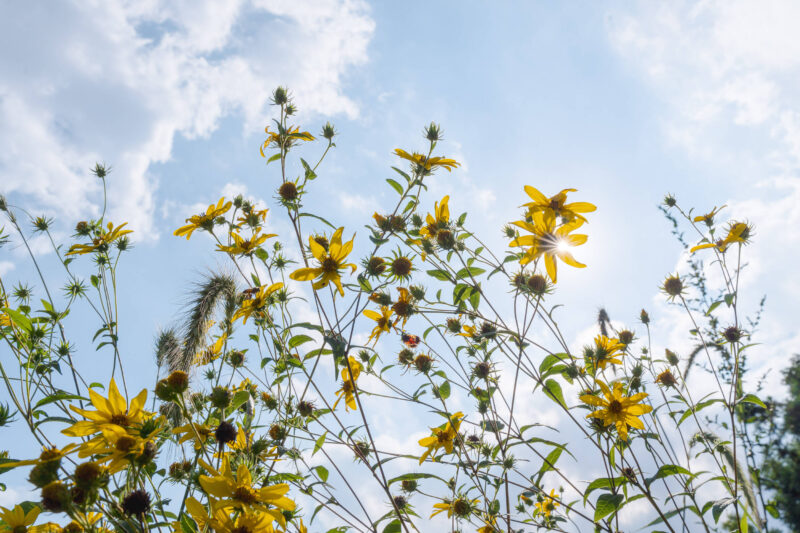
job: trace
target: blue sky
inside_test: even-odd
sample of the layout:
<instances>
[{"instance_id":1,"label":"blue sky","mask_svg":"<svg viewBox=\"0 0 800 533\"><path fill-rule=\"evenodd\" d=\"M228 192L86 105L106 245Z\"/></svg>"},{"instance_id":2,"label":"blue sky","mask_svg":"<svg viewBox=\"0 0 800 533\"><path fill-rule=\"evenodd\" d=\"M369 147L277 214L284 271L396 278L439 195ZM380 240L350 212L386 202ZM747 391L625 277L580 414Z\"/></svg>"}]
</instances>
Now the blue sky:
<instances>
[{"instance_id":1,"label":"blue sky","mask_svg":"<svg viewBox=\"0 0 800 533\"><path fill-rule=\"evenodd\" d=\"M800 288L792 267L800 257L800 91L800 46L790 21L798 19L797 5L790 2L557 3L381 2L322 0L311 2L154 2L62 4L45 8L21 3L0 6L0 191L15 204L56 216L59 236L66 238L77 220L97 215L101 190L87 171L97 159L113 164L111 212L115 220L129 220L137 245L122 269L123 343L142 387L152 382L152 339L159 327L173 323L193 279L221 263L207 239L179 240L170 234L189 216L224 193L244 193L271 205L279 177L257 154L271 111L267 96L278 83L294 91L302 123L314 133L329 119L341 134L307 204L354 230L395 199L383 179L391 176L395 147L421 148L421 130L430 120L442 124L446 136L440 150L465 164L461 170L436 176L426 206L449 192L453 211L469 211L472 226L497 247L504 246L499 229L516 216L526 183L551 194L568 186L599 207L589 226L590 242L576 253L590 268L564 272L557 297L571 310L562 324L572 338L585 336L599 307L606 306L614 320L632 324L643 306L658 312L666 343L685 343L681 322L659 303L658 283L681 264L678 247L656 206L668 191L685 205L703 211L725 202L727 215L752 221L757 241L749 247L746 303L755 304L765 292L768 303L756 370L772 369L770 383L775 384L798 339L794 322ZM0 249L0 275L7 284L33 276L20 247ZM274 208L271 220L278 232L287 230Z\"/></svg>"}]
</instances>

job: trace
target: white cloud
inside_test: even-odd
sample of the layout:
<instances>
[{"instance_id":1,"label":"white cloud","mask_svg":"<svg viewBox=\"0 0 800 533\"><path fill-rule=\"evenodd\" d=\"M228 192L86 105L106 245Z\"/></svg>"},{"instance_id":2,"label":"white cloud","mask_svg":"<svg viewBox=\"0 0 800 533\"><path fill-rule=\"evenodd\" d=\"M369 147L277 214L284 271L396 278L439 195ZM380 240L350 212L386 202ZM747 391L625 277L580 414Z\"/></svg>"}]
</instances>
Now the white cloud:
<instances>
[{"instance_id":1,"label":"white cloud","mask_svg":"<svg viewBox=\"0 0 800 533\"><path fill-rule=\"evenodd\" d=\"M208 136L226 115L241 114L246 132L253 132L266 121L269 92L280 83L289 85L303 105L302 111L357 114L357 105L342 93L342 78L350 66L363 63L374 26L365 3L359 0L322 0L300 3L286 1L178 2L151 1L130 3L121 0L56 5L4 4L0 9L0 92L0 181L3 193L28 196L28 202L71 217L97 213L101 187L88 171L95 161L106 160L114 165L111 216L129 220L141 239L153 234L152 217L156 207L157 178L151 172L151 164L169 160L176 135L192 138Z\"/></svg>"},{"instance_id":2,"label":"white cloud","mask_svg":"<svg viewBox=\"0 0 800 533\"><path fill-rule=\"evenodd\" d=\"M747 265L740 286L748 313L755 309L763 293L770 295L759 340L771 350L754 349L754 369L785 366L794 334L793 311L800 289L793 267L800 258L800 172L800 45L793 22L800 18L800 4L786 0L763 2L751 0L724 1L712 0L701 2L644 3L634 12L610 16L609 36L618 53L637 69L665 105L660 115L666 138L722 177L715 180L720 196L716 201L729 204L724 216L747 220L755 225L754 242L744 250L743 258ZM774 351L777 346L786 346L786 351ZM771 379L778 380L780 376L775 372Z\"/></svg>"},{"instance_id":3,"label":"white cloud","mask_svg":"<svg viewBox=\"0 0 800 533\"><path fill-rule=\"evenodd\" d=\"M7 261L0 261L0 277L4 276L14 268L14 263Z\"/></svg>"}]
</instances>

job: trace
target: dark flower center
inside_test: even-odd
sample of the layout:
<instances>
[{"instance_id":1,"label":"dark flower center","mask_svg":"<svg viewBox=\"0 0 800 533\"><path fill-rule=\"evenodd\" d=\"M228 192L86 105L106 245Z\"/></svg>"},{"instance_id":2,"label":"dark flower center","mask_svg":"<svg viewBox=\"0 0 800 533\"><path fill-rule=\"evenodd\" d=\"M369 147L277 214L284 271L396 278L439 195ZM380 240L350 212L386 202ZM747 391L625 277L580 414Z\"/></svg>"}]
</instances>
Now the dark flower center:
<instances>
[{"instance_id":1,"label":"dark flower center","mask_svg":"<svg viewBox=\"0 0 800 533\"><path fill-rule=\"evenodd\" d=\"M110 421L113 425L114 424L121 426L125 426L129 425L129 419L126 413L119 413L111 416Z\"/></svg>"},{"instance_id":2,"label":"dark flower center","mask_svg":"<svg viewBox=\"0 0 800 533\"><path fill-rule=\"evenodd\" d=\"M257 496L255 492L250 487L246 486L237 486L234 492L234 498L239 501L246 504L254 504L257 500Z\"/></svg>"},{"instance_id":3,"label":"dark flower center","mask_svg":"<svg viewBox=\"0 0 800 533\"><path fill-rule=\"evenodd\" d=\"M620 401L616 400L612 400L609 404L608 409L609 412L616 415L622 413L623 409L623 407Z\"/></svg>"},{"instance_id":4,"label":"dark flower center","mask_svg":"<svg viewBox=\"0 0 800 533\"><path fill-rule=\"evenodd\" d=\"M329 256L322 261L321 268L325 273L330 273L338 271L338 262L334 259Z\"/></svg>"}]
</instances>

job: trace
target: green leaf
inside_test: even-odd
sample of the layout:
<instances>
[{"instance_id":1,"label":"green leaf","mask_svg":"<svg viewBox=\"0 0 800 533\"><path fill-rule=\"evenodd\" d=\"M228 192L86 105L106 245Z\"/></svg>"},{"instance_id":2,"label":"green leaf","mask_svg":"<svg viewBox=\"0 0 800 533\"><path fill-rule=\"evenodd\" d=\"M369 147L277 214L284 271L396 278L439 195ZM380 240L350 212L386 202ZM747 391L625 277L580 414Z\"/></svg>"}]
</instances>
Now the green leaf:
<instances>
[{"instance_id":1,"label":"green leaf","mask_svg":"<svg viewBox=\"0 0 800 533\"><path fill-rule=\"evenodd\" d=\"M242 390L237 392L234 396L229 407L225 410L227 414L233 413L237 409L243 405L248 399L250 397L250 393L246 390Z\"/></svg>"},{"instance_id":2,"label":"green leaf","mask_svg":"<svg viewBox=\"0 0 800 533\"><path fill-rule=\"evenodd\" d=\"M324 482L326 482L329 476L329 472L328 471L325 467L320 465L320 466L315 467L315 470L320 479Z\"/></svg>"},{"instance_id":3,"label":"green leaf","mask_svg":"<svg viewBox=\"0 0 800 533\"><path fill-rule=\"evenodd\" d=\"M29 318L22 313L16 310L8 308L2 308L2 311L9 316L14 323L19 327L27 332L30 332L32 328L32 324Z\"/></svg>"},{"instance_id":4,"label":"green leaf","mask_svg":"<svg viewBox=\"0 0 800 533\"><path fill-rule=\"evenodd\" d=\"M618 477L613 479L605 478L598 478L591 482L587 488L584 493L584 505L587 501L589 496L594 490L614 487L618 487L624 484L627 480L623 477Z\"/></svg>"},{"instance_id":5,"label":"green leaf","mask_svg":"<svg viewBox=\"0 0 800 533\"><path fill-rule=\"evenodd\" d=\"M753 394L747 394L747 395L739 399L739 403L744 402L753 403L758 405L767 411L768 409L767 405L759 398Z\"/></svg>"},{"instance_id":6,"label":"green leaf","mask_svg":"<svg viewBox=\"0 0 800 533\"><path fill-rule=\"evenodd\" d=\"M555 465L564 449L559 447L552 450L545 459L542 466L538 472L538 479L541 480L541 477L547 472L555 469Z\"/></svg>"},{"instance_id":7,"label":"green leaf","mask_svg":"<svg viewBox=\"0 0 800 533\"><path fill-rule=\"evenodd\" d=\"M315 442L315 444L314 448L312 452L312 456L320 450L324 444L326 439L327 433L327 431L321 435Z\"/></svg>"},{"instance_id":8,"label":"green leaf","mask_svg":"<svg viewBox=\"0 0 800 533\"><path fill-rule=\"evenodd\" d=\"M432 474L422 473L408 473L391 479L388 481L388 485L392 484L399 481L409 480L428 479L432 478L437 479L441 481L446 483L446 481L440 477Z\"/></svg>"},{"instance_id":9,"label":"green leaf","mask_svg":"<svg viewBox=\"0 0 800 533\"><path fill-rule=\"evenodd\" d=\"M436 279L443 281L449 281L450 279L448 273L442 270L434 269L432 270L427 270L426 273Z\"/></svg>"},{"instance_id":10,"label":"green leaf","mask_svg":"<svg viewBox=\"0 0 800 533\"><path fill-rule=\"evenodd\" d=\"M689 476L693 476L691 472L685 468L677 465L665 464L660 467L655 475L645 480L645 484L649 487L652 482L659 479L674 475L681 474Z\"/></svg>"},{"instance_id":11,"label":"green leaf","mask_svg":"<svg viewBox=\"0 0 800 533\"><path fill-rule=\"evenodd\" d=\"M615 512L619 507L624 497L622 494L601 494L596 502L595 509L594 520L597 521Z\"/></svg>"},{"instance_id":12,"label":"green leaf","mask_svg":"<svg viewBox=\"0 0 800 533\"><path fill-rule=\"evenodd\" d=\"M299 217L309 217L317 219L321 221L333 229L337 229L335 226L325 219L319 216L309 213L301 213L300 212Z\"/></svg>"},{"instance_id":13,"label":"green leaf","mask_svg":"<svg viewBox=\"0 0 800 533\"><path fill-rule=\"evenodd\" d=\"M290 348L294 348L300 345L313 340L313 338L309 336L301 334L293 337L287 343Z\"/></svg>"},{"instance_id":14,"label":"green leaf","mask_svg":"<svg viewBox=\"0 0 800 533\"><path fill-rule=\"evenodd\" d=\"M281 158L281 153L279 152L268 158L267 163L268 164Z\"/></svg>"},{"instance_id":15,"label":"green leaf","mask_svg":"<svg viewBox=\"0 0 800 533\"><path fill-rule=\"evenodd\" d=\"M449 398L451 391L451 389L449 381L444 381L438 388L439 396L443 401Z\"/></svg>"},{"instance_id":16,"label":"green leaf","mask_svg":"<svg viewBox=\"0 0 800 533\"><path fill-rule=\"evenodd\" d=\"M560 385L556 380L552 379L545 380L544 389L546 394L555 401L561 405L566 407L566 404L563 395L562 389Z\"/></svg>"},{"instance_id":17,"label":"green leaf","mask_svg":"<svg viewBox=\"0 0 800 533\"><path fill-rule=\"evenodd\" d=\"M44 398L38 401L34 406L34 410L39 407L55 402L63 400L78 400L89 401L89 399L78 395L72 394L67 393L63 391L59 391Z\"/></svg>"},{"instance_id":18,"label":"green leaf","mask_svg":"<svg viewBox=\"0 0 800 533\"><path fill-rule=\"evenodd\" d=\"M705 316L710 316L713 311L720 305L724 302L720 300L711 304L709 308L705 314Z\"/></svg>"},{"instance_id":19,"label":"green leaf","mask_svg":"<svg viewBox=\"0 0 800 533\"><path fill-rule=\"evenodd\" d=\"M197 526L193 519L192 519L185 513L181 515L180 522L181 529L183 533L197 533Z\"/></svg>"},{"instance_id":20,"label":"green leaf","mask_svg":"<svg viewBox=\"0 0 800 533\"><path fill-rule=\"evenodd\" d=\"M711 405L723 401L718 398L701 402L696 405L694 411L690 408L685 411L679 420L677 424L679 425L694 412L696 413L707 407Z\"/></svg>"},{"instance_id":21,"label":"green leaf","mask_svg":"<svg viewBox=\"0 0 800 533\"><path fill-rule=\"evenodd\" d=\"M382 531L382 533L401 533L402 529L399 519L394 519L386 525Z\"/></svg>"},{"instance_id":22,"label":"green leaf","mask_svg":"<svg viewBox=\"0 0 800 533\"><path fill-rule=\"evenodd\" d=\"M404 188L396 181L392 179L386 179L387 183L389 183L396 192L402 196L404 192Z\"/></svg>"},{"instance_id":23,"label":"green leaf","mask_svg":"<svg viewBox=\"0 0 800 533\"><path fill-rule=\"evenodd\" d=\"M469 267L467 268L463 268L456 273L456 279L460 279L472 276L472 277L477 276L485 272L485 269L477 267Z\"/></svg>"},{"instance_id":24,"label":"green leaf","mask_svg":"<svg viewBox=\"0 0 800 533\"><path fill-rule=\"evenodd\" d=\"M712 515L714 519L715 523L717 523L725 508L733 502L733 498L727 498L716 501L713 505L712 508Z\"/></svg>"}]
</instances>

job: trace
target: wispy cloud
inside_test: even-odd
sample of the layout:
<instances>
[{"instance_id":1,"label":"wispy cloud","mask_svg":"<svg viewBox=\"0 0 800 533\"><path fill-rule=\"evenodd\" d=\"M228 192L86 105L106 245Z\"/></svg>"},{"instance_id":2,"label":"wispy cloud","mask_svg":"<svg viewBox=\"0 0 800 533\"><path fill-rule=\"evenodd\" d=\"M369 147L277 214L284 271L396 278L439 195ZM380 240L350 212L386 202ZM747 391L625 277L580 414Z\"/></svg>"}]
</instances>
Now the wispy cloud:
<instances>
[{"instance_id":1,"label":"wispy cloud","mask_svg":"<svg viewBox=\"0 0 800 533\"><path fill-rule=\"evenodd\" d=\"M151 172L151 164L170 160L175 137L197 138L212 134L223 117L234 114L243 118L245 132L253 132L267 120L269 91L280 83L292 86L307 112L344 113L352 118L359 108L342 90L342 78L350 67L365 62L374 24L365 3L359 0L320 0L302 3L266 0L251 2L133 2L114 1L50 5L4 4L0 11L0 142L5 147L0 156L0 192L27 196L26 201L67 216L97 212L100 184L88 171L95 161L104 160L113 163L114 196L111 215L128 220L142 239L155 234L152 219L156 206L157 179Z\"/></svg>"}]
</instances>

